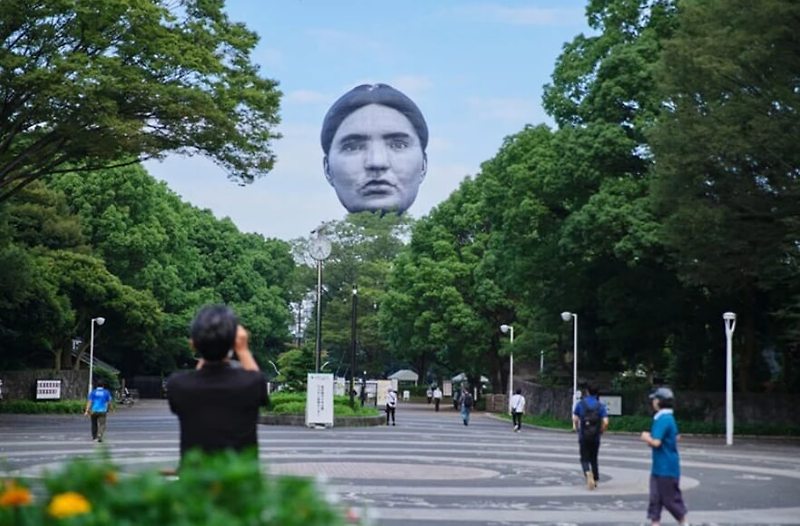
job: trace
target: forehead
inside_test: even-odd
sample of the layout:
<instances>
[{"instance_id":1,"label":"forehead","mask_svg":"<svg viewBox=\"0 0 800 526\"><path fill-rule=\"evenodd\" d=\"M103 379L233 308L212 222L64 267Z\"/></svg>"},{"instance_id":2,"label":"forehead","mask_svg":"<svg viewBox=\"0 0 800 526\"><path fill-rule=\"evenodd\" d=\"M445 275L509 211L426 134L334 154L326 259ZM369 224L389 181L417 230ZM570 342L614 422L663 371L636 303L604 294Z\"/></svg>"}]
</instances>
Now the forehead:
<instances>
[{"instance_id":1,"label":"forehead","mask_svg":"<svg viewBox=\"0 0 800 526\"><path fill-rule=\"evenodd\" d=\"M419 140L416 131L407 117L397 110L386 106L375 104L369 104L354 111L343 120L336 132L333 139L334 144L343 137L354 134L370 136L382 136L388 134L405 133Z\"/></svg>"}]
</instances>

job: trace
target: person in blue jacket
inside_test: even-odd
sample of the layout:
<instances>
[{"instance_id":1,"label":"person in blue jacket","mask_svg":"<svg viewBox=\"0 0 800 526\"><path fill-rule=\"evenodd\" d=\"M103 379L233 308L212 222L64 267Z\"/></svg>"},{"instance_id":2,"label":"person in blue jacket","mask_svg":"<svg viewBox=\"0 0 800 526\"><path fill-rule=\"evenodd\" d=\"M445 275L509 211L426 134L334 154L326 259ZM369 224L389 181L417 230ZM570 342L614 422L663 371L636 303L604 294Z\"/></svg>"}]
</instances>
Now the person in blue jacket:
<instances>
[{"instance_id":1,"label":"person in blue jacket","mask_svg":"<svg viewBox=\"0 0 800 526\"><path fill-rule=\"evenodd\" d=\"M111 408L113 398L109 390L105 389L105 382L99 379L96 383L96 388L89 393L84 414L90 415L92 439L99 442L103 442L103 438L106 428L106 422L107 414Z\"/></svg>"},{"instance_id":2,"label":"person in blue jacket","mask_svg":"<svg viewBox=\"0 0 800 526\"><path fill-rule=\"evenodd\" d=\"M649 502L647 516L653 526L660 526L661 510L665 507L680 525L688 525L687 518L687 508L683 500L679 484L680 478L680 461L678 451L679 430L673 413L674 397L672 390L667 387L659 387L650 396L652 407L656 411L650 432L645 431L641 433L641 438L652 450L652 464L649 488Z\"/></svg>"}]
</instances>

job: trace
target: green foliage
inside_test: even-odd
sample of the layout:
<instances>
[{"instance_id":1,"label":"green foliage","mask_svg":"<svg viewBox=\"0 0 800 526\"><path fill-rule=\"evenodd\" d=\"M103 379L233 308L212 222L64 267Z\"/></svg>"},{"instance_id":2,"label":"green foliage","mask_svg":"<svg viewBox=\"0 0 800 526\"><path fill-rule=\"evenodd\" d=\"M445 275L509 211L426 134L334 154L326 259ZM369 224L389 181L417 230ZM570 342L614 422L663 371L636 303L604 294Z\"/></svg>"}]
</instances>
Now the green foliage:
<instances>
[{"instance_id":1,"label":"green foliage","mask_svg":"<svg viewBox=\"0 0 800 526\"><path fill-rule=\"evenodd\" d=\"M5 117L0 125L0 202L36 178L66 170L87 171L164 155L167 151L202 152L228 170L229 177L248 182L270 170L275 162L270 143L278 136L273 129L278 121L279 93L276 82L262 77L250 56L259 39L242 24L231 22L223 11L223 3L190 0L173 7L156 0L87 3L53 0L32 3L22 0L7 0L0 14L0 89L3 93Z\"/></svg>"},{"instance_id":2,"label":"green foliage","mask_svg":"<svg viewBox=\"0 0 800 526\"><path fill-rule=\"evenodd\" d=\"M114 524L129 525L136 524L183 525L225 525L234 524L296 526L331 526L344 524L343 514L326 501L325 492L308 479L289 477L266 477L261 473L259 464L247 455L238 455L230 452L213 456L204 456L192 452L182 460L179 480L170 481L152 471L125 476L108 460L92 461L84 459L70 462L60 472L48 475L44 483L48 493L43 500L14 508L0 507L0 524L12 524L16 526L68 524L87 526ZM72 499L61 504L64 519L54 518L53 503L73 491ZM90 505L82 510L81 502ZM26 487L18 480L17 487Z\"/></svg>"},{"instance_id":3,"label":"green foliage","mask_svg":"<svg viewBox=\"0 0 800 526\"><path fill-rule=\"evenodd\" d=\"M0 401L0 413L37 414L83 414L86 405L85 402L76 400L54 401L7 400Z\"/></svg>"},{"instance_id":4,"label":"green foliage","mask_svg":"<svg viewBox=\"0 0 800 526\"><path fill-rule=\"evenodd\" d=\"M292 393L280 392L270 396L270 407L268 412L278 414L296 414L300 415L305 414L306 408L306 397L305 393ZM379 413L377 409L370 407L362 407L358 405L354 408L349 407L349 397L338 396L334 396L334 416L338 417L347 416L373 416Z\"/></svg>"}]
</instances>

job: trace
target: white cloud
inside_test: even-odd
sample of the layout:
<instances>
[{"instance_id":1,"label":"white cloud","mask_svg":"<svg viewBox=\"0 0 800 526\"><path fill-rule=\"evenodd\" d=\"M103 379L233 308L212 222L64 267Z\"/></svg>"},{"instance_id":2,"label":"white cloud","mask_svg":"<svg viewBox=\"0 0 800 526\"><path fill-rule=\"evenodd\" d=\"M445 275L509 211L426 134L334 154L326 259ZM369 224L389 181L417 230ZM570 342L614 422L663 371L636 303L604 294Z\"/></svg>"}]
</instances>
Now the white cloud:
<instances>
[{"instance_id":1,"label":"white cloud","mask_svg":"<svg viewBox=\"0 0 800 526\"><path fill-rule=\"evenodd\" d=\"M486 119L496 120L523 125L527 123L537 123L546 120L546 116L541 108L533 99L525 98L480 97L468 97L466 102L470 112L479 117Z\"/></svg>"},{"instance_id":2,"label":"white cloud","mask_svg":"<svg viewBox=\"0 0 800 526\"><path fill-rule=\"evenodd\" d=\"M329 103L332 98L328 95L317 91L309 90L296 90L288 93L284 98L285 102L300 104L310 104Z\"/></svg>"},{"instance_id":3,"label":"white cloud","mask_svg":"<svg viewBox=\"0 0 800 526\"><path fill-rule=\"evenodd\" d=\"M536 26L567 26L584 24L584 13L582 9L527 7L511 7L499 4L481 4L477 5L457 7L451 10L453 14L481 20L513 25Z\"/></svg>"}]
</instances>

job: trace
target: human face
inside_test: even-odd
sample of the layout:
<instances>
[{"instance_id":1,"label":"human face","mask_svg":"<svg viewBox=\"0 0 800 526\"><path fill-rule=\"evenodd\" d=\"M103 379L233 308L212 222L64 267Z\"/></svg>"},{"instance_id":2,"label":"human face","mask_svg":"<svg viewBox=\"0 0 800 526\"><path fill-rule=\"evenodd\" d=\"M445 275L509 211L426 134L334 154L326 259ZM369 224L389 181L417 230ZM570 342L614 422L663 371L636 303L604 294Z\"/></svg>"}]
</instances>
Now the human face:
<instances>
[{"instance_id":1,"label":"human face","mask_svg":"<svg viewBox=\"0 0 800 526\"><path fill-rule=\"evenodd\" d=\"M394 211L402 214L415 200L419 186L426 173L427 161L416 132L410 121L399 111L382 105L370 104L355 111L344 119L334 135L329 153L324 160L325 175L334 188L340 201L349 212L372 211Z\"/></svg>"}]
</instances>

